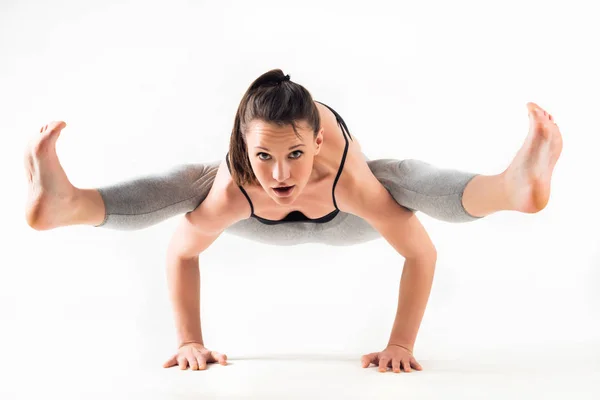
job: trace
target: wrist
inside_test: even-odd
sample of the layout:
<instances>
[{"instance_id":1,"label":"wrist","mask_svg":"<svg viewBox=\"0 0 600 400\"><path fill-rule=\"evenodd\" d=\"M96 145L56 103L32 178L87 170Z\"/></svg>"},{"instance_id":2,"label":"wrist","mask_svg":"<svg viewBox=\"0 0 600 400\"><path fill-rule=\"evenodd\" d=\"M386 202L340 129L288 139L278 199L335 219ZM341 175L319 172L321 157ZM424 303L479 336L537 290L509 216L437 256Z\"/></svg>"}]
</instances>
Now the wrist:
<instances>
[{"instance_id":1,"label":"wrist","mask_svg":"<svg viewBox=\"0 0 600 400\"><path fill-rule=\"evenodd\" d=\"M178 348L178 349L186 345L193 344L198 344L202 346L204 346L203 341L195 340L186 340L188 341L183 341L179 343Z\"/></svg>"},{"instance_id":2,"label":"wrist","mask_svg":"<svg viewBox=\"0 0 600 400\"><path fill-rule=\"evenodd\" d=\"M391 346L397 346L403 348L408 351L412 356L413 353L413 347L412 345L404 344L392 343L388 343L388 347Z\"/></svg>"}]
</instances>

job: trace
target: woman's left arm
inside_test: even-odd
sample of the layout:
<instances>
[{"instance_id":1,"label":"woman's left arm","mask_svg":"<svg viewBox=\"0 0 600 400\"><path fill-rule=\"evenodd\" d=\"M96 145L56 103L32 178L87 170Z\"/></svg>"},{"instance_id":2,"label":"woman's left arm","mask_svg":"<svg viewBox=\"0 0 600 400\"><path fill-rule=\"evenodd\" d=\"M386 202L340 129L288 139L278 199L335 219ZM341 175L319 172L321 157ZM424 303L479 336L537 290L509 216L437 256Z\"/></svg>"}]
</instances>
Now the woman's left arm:
<instances>
[{"instance_id":1,"label":"woman's left arm","mask_svg":"<svg viewBox=\"0 0 600 400\"><path fill-rule=\"evenodd\" d=\"M413 352L414 346L430 293L432 285L435 267L435 255L431 258L411 259L406 259L404 266L400 283L398 305L394 322L388 345L398 345L406 348Z\"/></svg>"},{"instance_id":2,"label":"woman's left arm","mask_svg":"<svg viewBox=\"0 0 600 400\"><path fill-rule=\"evenodd\" d=\"M365 220L385 238L395 250L405 258L404 266L400 283L398 305L396 316L388 345L399 345L408 348L412 352L417 335L429 297L432 285L437 257L436 249L425 229L418 219L415 213L399 205L387 190L377 179L374 175L367 173L361 175L360 181L343 186L352 190L341 189L338 202L342 210L358 216Z\"/></svg>"}]
</instances>

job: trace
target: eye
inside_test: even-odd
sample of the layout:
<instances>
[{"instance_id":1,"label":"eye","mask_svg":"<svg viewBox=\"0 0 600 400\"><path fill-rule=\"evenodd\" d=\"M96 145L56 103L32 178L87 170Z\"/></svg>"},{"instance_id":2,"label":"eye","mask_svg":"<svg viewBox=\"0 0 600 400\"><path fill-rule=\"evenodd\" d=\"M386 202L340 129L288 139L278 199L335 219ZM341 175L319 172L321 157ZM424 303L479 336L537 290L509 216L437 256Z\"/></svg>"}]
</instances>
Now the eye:
<instances>
[{"instance_id":1,"label":"eye","mask_svg":"<svg viewBox=\"0 0 600 400\"><path fill-rule=\"evenodd\" d=\"M262 152L258 152L257 155L260 160L265 161L269 159L271 157L266 153ZM291 153L292 154L297 154L297 156L292 156L292 159L298 159L303 153L303 151L297 150ZM267 157L261 157L261 155L265 155Z\"/></svg>"}]
</instances>

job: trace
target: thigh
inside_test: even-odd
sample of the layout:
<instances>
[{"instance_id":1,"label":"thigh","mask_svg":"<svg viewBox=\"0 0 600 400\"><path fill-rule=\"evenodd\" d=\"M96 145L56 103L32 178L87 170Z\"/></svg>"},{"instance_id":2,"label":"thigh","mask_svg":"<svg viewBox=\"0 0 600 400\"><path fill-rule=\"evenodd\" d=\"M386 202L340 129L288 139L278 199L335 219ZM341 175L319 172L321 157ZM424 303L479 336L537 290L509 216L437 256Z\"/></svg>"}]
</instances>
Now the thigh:
<instances>
[{"instance_id":1,"label":"thigh","mask_svg":"<svg viewBox=\"0 0 600 400\"><path fill-rule=\"evenodd\" d=\"M156 224L176 215L192 211L205 199L213 184L219 164L218 162L206 163L184 164L173 167L163 173L151 174L137 177L114 184L98 188L99 192L103 199L106 210L106 219L100 226L109 228L126 230L141 229Z\"/></svg>"},{"instance_id":2,"label":"thigh","mask_svg":"<svg viewBox=\"0 0 600 400\"><path fill-rule=\"evenodd\" d=\"M433 218L449 222L466 222L481 219L467 213L462 204L462 196L467 183L479 174L470 172L438 167L430 163L414 159L378 159L366 161L371 171L399 204L412 211L421 211Z\"/></svg>"}]
</instances>

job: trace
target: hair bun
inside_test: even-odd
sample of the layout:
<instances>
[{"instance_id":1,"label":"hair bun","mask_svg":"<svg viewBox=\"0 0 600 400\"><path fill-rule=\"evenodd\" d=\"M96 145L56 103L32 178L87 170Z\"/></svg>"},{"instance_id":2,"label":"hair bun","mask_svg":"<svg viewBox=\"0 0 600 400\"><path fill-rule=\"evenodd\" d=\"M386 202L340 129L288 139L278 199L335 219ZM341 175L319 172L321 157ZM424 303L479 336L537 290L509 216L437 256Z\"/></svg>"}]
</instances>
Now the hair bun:
<instances>
[{"instance_id":1,"label":"hair bun","mask_svg":"<svg viewBox=\"0 0 600 400\"><path fill-rule=\"evenodd\" d=\"M276 79L274 83L277 85L279 85L283 82L286 81L290 81L290 75L288 74L283 77L279 78Z\"/></svg>"}]
</instances>

